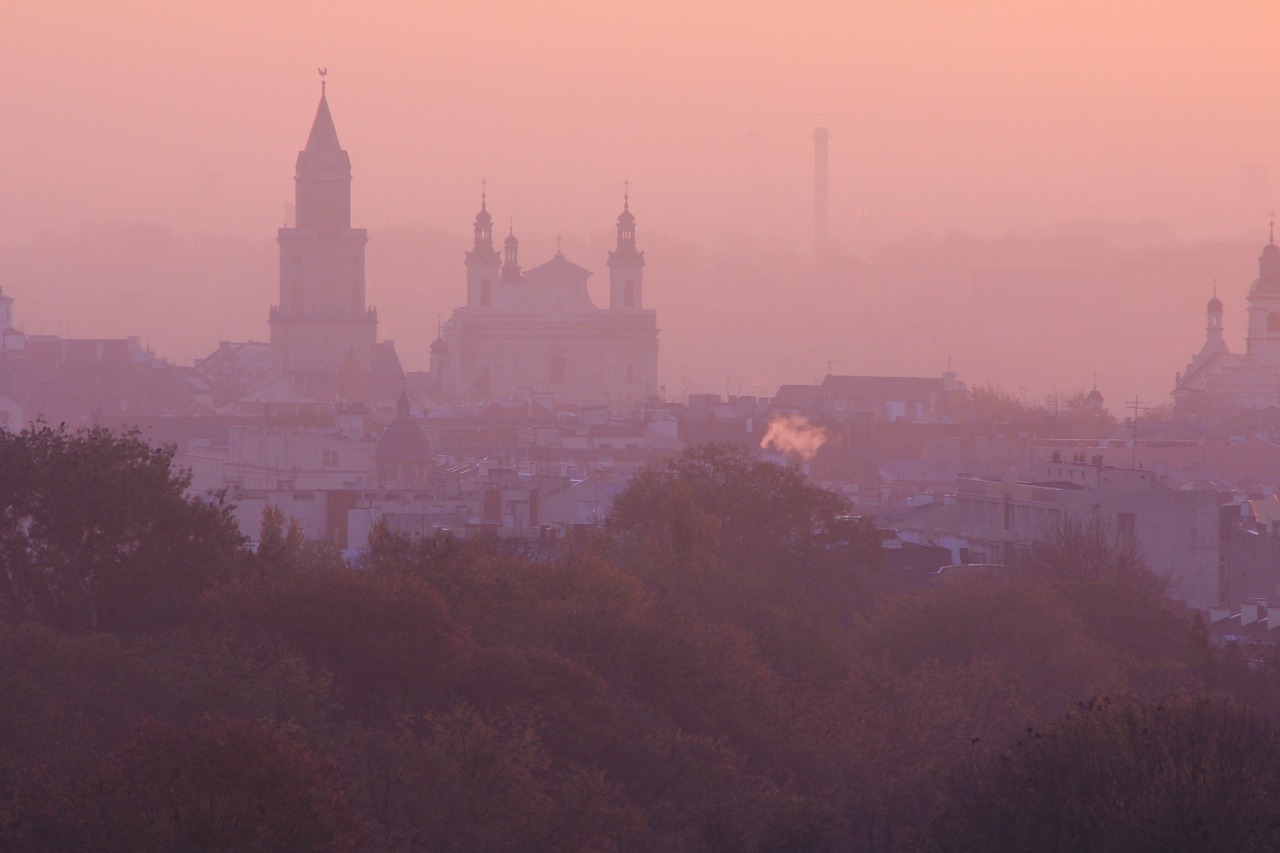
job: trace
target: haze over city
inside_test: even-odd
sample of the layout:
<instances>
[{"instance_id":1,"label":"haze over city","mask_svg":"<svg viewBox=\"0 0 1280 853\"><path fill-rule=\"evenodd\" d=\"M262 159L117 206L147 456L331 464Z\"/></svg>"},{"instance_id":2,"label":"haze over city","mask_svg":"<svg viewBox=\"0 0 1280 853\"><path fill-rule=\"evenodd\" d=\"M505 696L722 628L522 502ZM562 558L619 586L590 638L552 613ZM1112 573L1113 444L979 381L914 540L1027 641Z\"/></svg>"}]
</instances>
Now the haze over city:
<instances>
[{"instance_id":1,"label":"haze over city","mask_svg":"<svg viewBox=\"0 0 1280 853\"><path fill-rule=\"evenodd\" d=\"M81 1L0 8L0 849L20 851L791 851L881 853L1029 850L1280 850L1280 255L1275 233L1275 4L955 2L179 3Z\"/></svg>"},{"instance_id":2,"label":"haze over city","mask_svg":"<svg viewBox=\"0 0 1280 853\"><path fill-rule=\"evenodd\" d=\"M635 4L322 4L12 4L1 13L6 202L0 208L0 278L24 329L87 336L141 335L157 353L183 363L209 354L220 340L263 339L276 285L274 230L290 215L292 163L314 111L318 66L326 67L334 119L353 163L353 222L370 230L368 295L407 369L424 369L437 321L463 301L461 257L484 177L500 235L512 216L525 259L544 260L560 245L604 287L603 254L627 179L649 261L647 297L661 318L661 380L669 397L700 390L771 394L781 382L814 382L827 372L937 376L949 363L966 379L1041 400L1097 384L1108 398L1167 402L1174 374L1200 345L1203 305L1217 281L1231 342L1243 338L1243 300L1275 201L1270 178L1280 117L1266 106L1278 13L1272 4L1078 4L1057 8L1015 3ZM830 227L834 269L817 276L812 265L813 129L830 127Z\"/></svg>"}]
</instances>

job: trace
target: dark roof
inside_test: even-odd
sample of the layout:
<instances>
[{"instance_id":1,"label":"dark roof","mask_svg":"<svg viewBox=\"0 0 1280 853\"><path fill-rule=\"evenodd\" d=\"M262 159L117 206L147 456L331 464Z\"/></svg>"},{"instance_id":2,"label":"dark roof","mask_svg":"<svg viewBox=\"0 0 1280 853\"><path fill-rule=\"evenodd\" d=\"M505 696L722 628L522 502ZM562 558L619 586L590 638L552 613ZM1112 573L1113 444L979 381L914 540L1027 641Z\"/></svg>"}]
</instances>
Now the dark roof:
<instances>
[{"instance_id":1,"label":"dark roof","mask_svg":"<svg viewBox=\"0 0 1280 853\"><path fill-rule=\"evenodd\" d=\"M407 397L402 393L397 418L391 422L380 437L375 450L375 460L379 463L409 463L432 462L432 456L430 444L421 428L409 414Z\"/></svg>"}]
</instances>

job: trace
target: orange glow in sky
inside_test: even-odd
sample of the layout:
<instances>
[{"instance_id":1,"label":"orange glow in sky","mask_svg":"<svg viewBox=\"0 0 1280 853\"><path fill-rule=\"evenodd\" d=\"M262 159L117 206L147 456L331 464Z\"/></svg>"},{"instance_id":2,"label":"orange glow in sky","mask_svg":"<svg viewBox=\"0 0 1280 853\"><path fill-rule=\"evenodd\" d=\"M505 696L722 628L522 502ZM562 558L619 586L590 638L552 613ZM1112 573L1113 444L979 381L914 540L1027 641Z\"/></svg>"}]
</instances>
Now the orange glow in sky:
<instances>
[{"instance_id":1,"label":"orange glow in sky","mask_svg":"<svg viewBox=\"0 0 1280 853\"><path fill-rule=\"evenodd\" d=\"M773 393L772 383L814 381L832 358L836 372L935 375L951 355L963 378L1041 393L1081 387L1095 371L1110 399L1137 394L1164 403L1174 374L1202 341L1203 302L1218 277L1233 347L1243 335L1243 297L1276 195L1270 175L1280 143L1280 110L1274 107L1280 6L1274 3L756 2L377 3L297 2L86 2L8 3L0 12L0 175L0 282L28 329L105 336L143 335L160 353L185 361L211 351L220 339L266 338L266 309L277 299L272 240L292 198L292 170L320 94L316 66L329 68L329 96L340 138L353 159L353 224L370 229L369 292L408 369L423 369L436 318L463 301L461 257L483 176L498 223L512 216L530 262L549 256L559 235L567 253L602 276L604 250L627 178L649 266L647 292L658 311L667 389ZM971 274L923 276L902 287L877 275L837 297L805 293L812 206L812 131L832 128L830 232L843 257L868 258L897 241L1033 236L1078 220L1146 227L1181 246L1230 245L1209 262L1168 259L1126 282L1121 258L1102 283L1085 261L1020 257L1009 264L1068 271L1033 277L1035 291L989 289ZM244 265L161 284L159 260L110 271L79 269L50 285L35 273L42 241L142 223L186 237L264 244ZM429 232L456 250L452 267L387 260L395 237ZM755 258L775 271L734 281L735 261L751 268Z\"/></svg>"}]
</instances>

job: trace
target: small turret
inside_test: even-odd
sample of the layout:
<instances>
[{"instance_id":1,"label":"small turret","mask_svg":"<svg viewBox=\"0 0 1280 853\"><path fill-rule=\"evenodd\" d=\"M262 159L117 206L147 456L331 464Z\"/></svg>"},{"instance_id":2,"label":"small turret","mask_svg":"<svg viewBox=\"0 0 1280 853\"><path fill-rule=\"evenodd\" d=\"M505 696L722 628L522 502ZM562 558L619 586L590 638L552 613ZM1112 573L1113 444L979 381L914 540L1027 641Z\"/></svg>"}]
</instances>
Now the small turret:
<instances>
[{"instance_id":1,"label":"small turret","mask_svg":"<svg viewBox=\"0 0 1280 853\"><path fill-rule=\"evenodd\" d=\"M501 271L501 279L505 282L514 282L520 280L521 272L518 259L519 240L514 236L513 225L509 225L509 235L504 240L503 265Z\"/></svg>"}]
</instances>

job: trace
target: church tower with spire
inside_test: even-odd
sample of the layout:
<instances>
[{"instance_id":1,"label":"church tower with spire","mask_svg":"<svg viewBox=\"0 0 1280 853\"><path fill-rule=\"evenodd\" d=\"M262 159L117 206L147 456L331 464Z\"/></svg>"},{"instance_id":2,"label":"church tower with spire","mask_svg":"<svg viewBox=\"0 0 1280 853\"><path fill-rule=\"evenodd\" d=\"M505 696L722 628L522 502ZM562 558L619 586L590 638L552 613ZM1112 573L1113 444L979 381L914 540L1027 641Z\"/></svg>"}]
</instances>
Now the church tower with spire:
<instances>
[{"instance_id":1,"label":"church tower with spire","mask_svg":"<svg viewBox=\"0 0 1280 853\"><path fill-rule=\"evenodd\" d=\"M1280 247L1274 242L1274 222L1272 222L1270 238L1259 258L1259 277L1252 283L1248 295L1248 314L1247 353L1258 355L1280 357Z\"/></svg>"},{"instance_id":2,"label":"church tower with spire","mask_svg":"<svg viewBox=\"0 0 1280 853\"><path fill-rule=\"evenodd\" d=\"M629 192L624 192L624 209L617 219L617 239L616 248L609 252L607 263L610 271L610 309L616 311L632 311L643 309L643 281L644 253L636 248L636 224L634 215L629 211Z\"/></svg>"},{"instance_id":3,"label":"church tower with spire","mask_svg":"<svg viewBox=\"0 0 1280 853\"><path fill-rule=\"evenodd\" d=\"M500 257L493 244L492 233L492 217L487 208L486 192L482 191L482 205L474 220L473 248L466 252L467 282L467 303L470 308L489 308L493 302L493 292L500 273Z\"/></svg>"},{"instance_id":4,"label":"church tower with spire","mask_svg":"<svg viewBox=\"0 0 1280 853\"><path fill-rule=\"evenodd\" d=\"M270 311L272 371L299 383L303 389L320 392L330 388L340 369L356 367L367 374L375 369L377 312L365 305L365 253L367 230L351 227L351 165L348 153L341 147L328 103L322 71L322 92L306 145L297 156L295 178L296 225L279 228L280 270L279 304Z\"/></svg>"}]
</instances>

